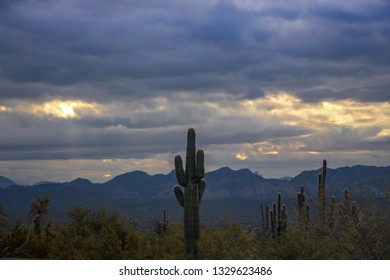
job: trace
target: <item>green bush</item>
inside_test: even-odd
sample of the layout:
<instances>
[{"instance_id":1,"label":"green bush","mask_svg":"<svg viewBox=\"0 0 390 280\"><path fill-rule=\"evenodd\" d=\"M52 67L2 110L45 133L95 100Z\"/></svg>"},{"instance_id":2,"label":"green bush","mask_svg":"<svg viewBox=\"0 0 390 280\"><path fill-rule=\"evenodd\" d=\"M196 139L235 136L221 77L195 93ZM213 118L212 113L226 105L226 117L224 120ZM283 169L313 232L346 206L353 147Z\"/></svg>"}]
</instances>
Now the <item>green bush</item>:
<instances>
[{"instance_id":1,"label":"green bush","mask_svg":"<svg viewBox=\"0 0 390 280\"><path fill-rule=\"evenodd\" d=\"M95 212L83 207L75 207L67 212L67 220L63 225L53 228L50 222L46 223L40 232L34 230L35 224L26 225L21 222L17 222L8 230L0 229L0 258L35 259L146 259L185 259L184 233L183 224L167 224L166 228L162 231L157 228L142 228L121 214L103 209ZM362 207L357 220L347 214L341 212L336 216L332 227L324 230L314 223L303 226L288 225L288 230L275 238L263 228L252 228L223 218L218 226L207 225L200 228L199 258L204 259L308 259L390 259L390 225L388 216L368 203Z\"/></svg>"}]
</instances>

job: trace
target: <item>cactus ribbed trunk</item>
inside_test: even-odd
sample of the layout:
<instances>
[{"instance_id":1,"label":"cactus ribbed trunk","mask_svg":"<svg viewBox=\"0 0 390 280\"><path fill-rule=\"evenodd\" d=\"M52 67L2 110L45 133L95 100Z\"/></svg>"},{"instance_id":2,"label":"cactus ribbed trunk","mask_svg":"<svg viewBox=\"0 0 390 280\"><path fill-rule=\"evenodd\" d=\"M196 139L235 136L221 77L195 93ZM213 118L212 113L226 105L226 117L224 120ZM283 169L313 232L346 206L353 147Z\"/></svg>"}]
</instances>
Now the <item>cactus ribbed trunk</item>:
<instances>
[{"instance_id":1,"label":"cactus ribbed trunk","mask_svg":"<svg viewBox=\"0 0 390 280\"><path fill-rule=\"evenodd\" d=\"M308 204L306 204L306 207L305 216L306 214L305 219L305 223L307 226L310 222L310 205Z\"/></svg>"},{"instance_id":2,"label":"cactus ribbed trunk","mask_svg":"<svg viewBox=\"0 0 390 280\"><path fill-rule=\"evenodd\" d=\"M298 206L298 224L302 227L305 223L306 210L305 205L305 200L304 187L305 186L301 185L301 189L299 193L297 194Z\"/></svg>"},{"instance_id":3,"label":"cactus ribbed trunk","mask_svg":"<svg viewBox=\"0 0 390 280\"><path fill-rule=\"evenodd\" d=\"M326 210L326 190L325 186L326 186L327 165L327 161L323 160L323 166L322 171L323 172L318 175L318 211L318 219L320 227L324 227L326 223L326 214L325 216Z\"/></svg>"},{"instance_id":4,"label":"cactus ribbed trunk","mask_svg":"<svg viewBox=\"0 0 390 280\"><path fill-rule=\"evenodd\" d=\"M344 209L349 209L350 207L350 194L348 189L344 189L344 196L343 205Z\"/></svg>"},{"instance_id":5,"label":"cactus ribbed trunk","mask_svg":"<svg viewBox=\"0 0 390 280\"><path fill-rule=\"evenodd\" d=\"M265 227L266 222L265 224L264 209L263 204L262 202L260 203L261 207L261 216L262 224L262 228L266 228Z\"/></svg>"},{"instance_id":6,"label":"cactus ribbed trunk","mask_svg":"<svg viewBox=\"0 0 390 280\"><path fill-rule=\"evenodd\" d=\"M287 216L286 207L284 203L282 206L279 222L279 226L278 224L279 229L280 229L278 233L279 235L286 232L287 230Z\"/></svg>"},{"instance_id":7,"label":"cactus ribbed trunk","mask_svg":"<svg viewBox=\"0 0 390 280\"><path fill-rule=\"evenodd\" d=\"M198 192L195 188L191 188L187 186L185 189L184 198L184 204L187 207L184 207L184 226L185 244L185 248L186 252L192 256L197 256L197 243L199 239L200 233L200 227L199 204L199 196Z\"/></svg>"},{"instance_id":8,"label":"cactus ribbed trunk","mask_svg":"<svg viewBox=\"0 0 390 280\"><path fill-rule=\"evenodd\" d=\"M332 196L331 201L329 216L328 221L328 226L331 230L334 226L334 222L336 210L336 197L334 196Z\"/></svg>"},{"instance_id":9,"label":"cactus ribbed trunk","mask_svg":"<svg viewBox=\"0 0 390 280\"><path fill-rule=\"evenodd\" d=\"M277 233L277 222L276 205L274 202L273 205L272 210L269 210L269 212L271 223L271 228L272 238L274 238L275 240Z\"/></svg>"},{"instance_id":10,"label":"cactus ribbed trunk","mask_svg":"<svg viewBox=\"0 0 390 280\"><path fill-rule=\"evenodd\" d=\"M265 207L265 214L266 212L265 219L265 226L266 230L269 230L270 226L270 211L269 206L266 202Z\"/></svg>"},{"instance_id":11,"label":"cactus ribbed trunk","mask_svg":"<svg viewBox=\"0 0 390 280\"><path fill-rule=\"evenodd\" d=\"M200 233L200 218L199 214L200 202L204 192L206 185L204 178L205 169L204 166L204 153L201 149L196 152L195 139L195 129L189 128L187 136L187 149L185 171L183 168L183 164L182 159L179 155L175 157L175 168L177 180L179 184L174 187L174 193L178 202L184 209L184 226L185 250L188 258L197 259L198 257L198 244ZM183 194L182 186L185 189Z\"/></svg>"},{"instance_id":12,"label":"cactus ribbed trunk","mask_svg":"<svg viewBox=\"0 0 390 280\"><path fill-rule=\"evenodd\" d=\"M281 198L281 193L278 193L277 202L277 224L278 222L277 229L278 235L280 235L281 231L281 213L282 209Z\"/></svg>"}]
</instances>

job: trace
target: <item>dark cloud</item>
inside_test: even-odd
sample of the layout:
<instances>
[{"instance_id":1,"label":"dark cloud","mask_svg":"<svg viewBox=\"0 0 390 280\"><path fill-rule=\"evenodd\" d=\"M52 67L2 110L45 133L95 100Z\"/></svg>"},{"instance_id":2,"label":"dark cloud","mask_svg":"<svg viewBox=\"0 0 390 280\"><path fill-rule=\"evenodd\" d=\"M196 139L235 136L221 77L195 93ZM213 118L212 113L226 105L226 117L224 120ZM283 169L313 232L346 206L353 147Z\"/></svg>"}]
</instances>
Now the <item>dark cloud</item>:
<instances>
[{"instance_id":1,"label":"dark cloud","mask_svg":"<svg viewBox=\"0 0 390 280\"><path fill-rule=\"evenodd\" d=\"M265 104L264 115L252 116L245 114L244 102L266 100L269 94L287 91L308 106L323 101L355 100L364 103L389 102L390 51L389 1L354 1L347 4L336 1L317 2L297 1L293 3L289 1L260 2L252 1L126 1L106 1L0 0L0 126L0 160L98 158L113 157L126 158L131 156L145 158L154 154L175 152L182 149L182 134L192 125L203 135L199 142L207 148L219 145L245 145L263 141L278 142L282 139L305 140L307 152L326 138L330 144L317 148L321 151L331 150L367 149L376 142L376 149L383 149L388 142L386 138L367 141L364 137L374 137L376 130L362 136L360 128L330 131L329 135L318 133L313 126L301 123L293 124L279 115L284 105ZM80 109L78 119L61 119L49 114L40 115L27 110L28 104L38 106L55 99L62 100L80 100L92 104L97 104L109 111L87 114ZM211 154L215 160L222 158L229 162L237 159ZM228 155L235 154L226 147Z\"/></svg>"},{"instance_id":2,"label":"dark cloud","mask_svg":"<svg viewBox=\"0 0 390 280\"><path fill-rule=\"evenodd\" d=\"M256 87L251 80L241 79L250 77L258 83L275 83L276 87L294 81L304 90L310 79L320 76L351 76L366 64L381 62L385 68L389 61L389 43L388 28L389 22L381 2L368 10L351 11L329 5L316 5L300 8L274 4L259 11L242 9L229 2L222 2L215 5L180 5L176 2L169 2L165 5L120 1L113 4L102 1L67 2L62 4L50 1L19 1L11 4L1 23L5 40L0 49L2 53L0 71L2 78L24 83L39 82L57 85L67 85L83 83L98 84L125 79L134 80L128 84L136 84L137 93L130 89L118 95L147 94L156 94L146 89L152 86L174 91L179 90L216 88L228 91L233 77L241 84L240 95ZM367 61L354 67L354 59ZM107 94L112 95L118 91L108 89ZM188 9L192 9L192 14L188 14Z\"/></svg>"}]
</instances>

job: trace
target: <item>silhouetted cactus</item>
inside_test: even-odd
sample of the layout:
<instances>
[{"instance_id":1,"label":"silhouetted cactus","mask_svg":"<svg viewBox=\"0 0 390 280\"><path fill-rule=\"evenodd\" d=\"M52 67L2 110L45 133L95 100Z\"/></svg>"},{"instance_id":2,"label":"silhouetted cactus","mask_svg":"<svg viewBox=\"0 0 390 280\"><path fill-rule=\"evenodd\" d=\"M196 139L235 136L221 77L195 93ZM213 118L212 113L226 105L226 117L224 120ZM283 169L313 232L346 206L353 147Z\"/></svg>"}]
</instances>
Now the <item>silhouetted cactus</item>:
<instances>
[{"instance_id":1,"label":"silhouetted cactus","mask_svg":"<svg viewBox=\"0 0 390 280\"><path fill-rule=\"evenodd\" d=\"M308 204L306 204L305 218L305 222L307 226L310 222L310 205Z\"/></svg>"},{"instance_id":2,"label":"silhouetted cactus","mask_svg":"<svg viewBox=\"0 0 390 280\"><path fill-rule=\"evenodd\" d=\"M277 202L273 202L272 205L272 209L269 209L269 205L265 204L266 206L265 225L264 227L267 231L269 228L269 224L271 227L271 232L272 238L276 238L276 236L279 236L287 230L287 218L286 207L281 201L281 195L279 192L278 195ZM263 214L263 205L261 202L262 212ZM263 221L265 220L262 217Z\"/></svg>"},{"instance_id":3,"label":"silhouetted cactus","mask_svg":"<svg viewBox=\"0 0 390 280\"><path fill-rule=\"evenodd\" d=\"M168 227L167 212L165 208L163 211L163 220L162 222L158 221L156 223L156 230L157 234L161 235L162 234L167 230Z\"/></svg>"},{"instance_id":4,"label":"silhouetted cactus","mask_svg":"<svg viewBox=\"0 0 390 280\"><path fill-rule=\"evenodd\" d=\"M321 228L325 225L326 219L325 213L326 209L326 185L327 165L327 161L323 159L323 164L322 171L323 172L318 175L318 202L317 200L318 206L318 221Z\"/></svg>"},{"instance_id":5,"label":"silhouetted cactus","mask_svg":"<svg viewBox=\"0 0 390 280\"><path fill-rule=\"evenodd\" d=\"M344 195L343 206L345 209L349 209L350 207L350 194L348 189L346 189L348 188L344 189Z\"/></svg>"},{"instance_id":6,"label":"silhouetted cactus","mask_svg":"<svg viewBox=\"0 0 390 280\"><path fill-rule=\"evenodd\" d=\"M271 226L272 238L276 238L277 232L277 221L276 204L274 201L272 205L272 210L270 210L270 214Z\"/></svg>"},{"instance_id":7,"label":"silhouetted cactus","mask_svg":"<svg viewBox=\"0 0 390 280\"><path fill-rule=\"evenodd\" d=\"M269 230L270 226L270 213L269 215L270 211L269 206L266 202L265 207L265 214L266 212L265 219L265 226L266 230Z\"/></svg>"},{"instance_id":8,"label":"silhouetted cactus","mask_svg":"<svg viewBox=\"0 0 390 280\"><path fill-rule=\"evenodd\" d=\"M39 199L32 202L30 211L29 211L28 215L31 221L34 225L34 229L35 233L39 236L41 235L41 231L43 224L43 216L48 213L48 207L50 203L50 197L46 196L44 197Z\"/></svg>"},{"instance_id":9,"label":"silhouetted cactus","mask_svg":"<svg viewBox=\"0 0 390 280\"><path fill-rule=\"evenodd\" d=\"M278 236L282 235L280 234L286 231L287 227L287 218L286 207L281 201L281 193L278 193L277 206L277 230Z\"/></svg>"},{"instance_id":10,"label":"silhouetted cactus","mask_svg":"<svg viewBox=\"0 0 390 280\"><path fill-rule=\"evenodd\" d=\"M280 220L281 211L282 207L281 198L281 193L278 193L277 200L277 207L278 211L277 212L278 216L278 220Z\"/></svg>"},{"instance_id":11,"label":"silhouetted cactus","mask_svg":"<svg viewBox=\"0 0 390 280\"><path fill-rule=\"evenodd\" d=\"M344 222L345 224L348 220L352 220L356 225L359 221L358 213L357 202L353 200L351 205L351 195L348 189L346 189L348 188L344 189L344 196L342 208L343 213L342 213L344 218Z\"/></svg>"},{"instance_id":12,"label":"silhouetted cactus","mask_svg":"<svg viewBox=\"0 0 390 280\"><path fill-rule=\"evenodd\" d=\"M197 258L198 250L198 243L200 231L199 227L200 223L199 210L201 198L202 198L206 185L204 178L205 171L204 164L204 154L203 150L198 150L196 153L195 136L195 129L189 128L187 135L187 146L185 171L183 167L182 157L178 154L175 158L175 168L177 180L179 184L174 186L174 193L178 202L184 209L184 223L185 245L185 250L188 256L195 259ZM184 188L184 194L182 189L182 187Z\"/></svg>"},{"instance_id":13,"label":"silhouetted cactus","mask_svg":"<svg viewBox=\"0 0 390 280\"><path fill-rule=\"evenodd\" d=\"M328 220L328 226L329 228L333 228L334 224L335 215L336 211L336 197L334 196L332 196L331 201L330 210Z\"/></svg>"},{"instance_id":14,"label":"silhouetted cactus","mask_svg":"<svg viewBox=\"0 0 390 280\"><path fill-rule=\"evenodd\" d=\"M262 228L265 228L265 223L266 225L265 220L264 211L264 207L262 201L260 204L261 208L261 216L262 224Z\"/></svg>"},{"instance_id":15,"label":"silhouetted cactus","mask_svg":"<svg viewBox=\"0 0 390 280\"><path fill-rule=\"evenodd\" d=\"M298 205L298 223L300 226L304 225L305 221L306 214L305 201L304 187L305 186L301 185L301 188L297 195Z\"/></svg>"},{"instance_id":16,"label":"silhouetted cactus","mask_svg":"<svg viewBox=\"0 0 390 280\"><path fill-rule=\"evenodd\" d=\"M163 222L161 224L162 233L163 233L167 230L169 222L167 218L167 211L165 208L163 211Z\"/></svg>"},{"instance_id":17,"label":"silhouetted cactus","mask_svg":"<svg viewBox=\"0 0 390 280\"><path fill-rule=\"evenodd\" d=\"M351 209L352 219L355 224L356 224L360 223L359 222L358 210L357 203L358 202L354 201L353 200Z\"/></svg>"},{"instance_id":18,"label":"silhouetted cactus","mask_svg":"<svg viewBox=\"0 0 390 280\"><path fill-rule=\"evenodd\" d=\"M164 228L166 228L168 224L167 216L167 212L165 208L163 211L163 222Z\"/></svg>"},{"instance_id":19,"label":"silhouetted cactus","mask_svg":"<svg viewBox=\"0 0 390 280\"><path fill-rule=\"evenodd\" d=\"M287 215L285 203L284 205L283 203L282 207L279 220L278 223L278 229L279 229L278 233L279 235L287 231Z\"/></svg>"}]
</instances>

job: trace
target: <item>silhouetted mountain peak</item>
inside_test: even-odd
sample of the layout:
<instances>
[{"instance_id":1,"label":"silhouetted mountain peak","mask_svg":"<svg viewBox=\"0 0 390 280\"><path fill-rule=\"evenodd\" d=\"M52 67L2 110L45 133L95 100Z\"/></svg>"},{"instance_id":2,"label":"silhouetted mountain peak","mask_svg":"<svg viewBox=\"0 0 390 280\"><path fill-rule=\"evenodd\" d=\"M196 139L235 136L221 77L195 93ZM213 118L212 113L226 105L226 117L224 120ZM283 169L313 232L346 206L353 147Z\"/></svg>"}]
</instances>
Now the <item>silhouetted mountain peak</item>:
<instances>
[{"instance_id":1,"label":"silhouetted mountain peak","mask_svg":"<svg viewBox=\"0 0 390 280\"><path fill-rule=\"evenodd\" d=\"M231 175L235 173L236 171L228 167L223 167L221 168L220 168L216 170L209 172L207 174L212 176L217 175Z\"/></svg>"},{"instance_id":2,"label":"silhouetted mountain peak","mask_svg":"<svg viewBox=\"0 0 390 280\"><path fill-rule=\"evenodd\" d=\"M129 172L119 175L115 177L109 181L104 184L109 185L122 185L127 184L133 182L137 182L147 180L152 176L147 173L143 171L137 170L135 171Z\"/></svg>"},{"instance_id":3,"label":"silhouetted mountain peak","mask_svg":"<svg viewBox=\"0 0 390 280\"><path fill-rule=\"evenodd\" d=\"M90 185L93 183L87 179L81 178L80 177L70 182L70 184L75 185Z\"/></svg>"},{"instance_id":4,"label":"silhouetted mountain peak","mask_svg":"<svg viewBox=\"0 0 390 280\"><path fill-rule=\"evenodd\" d=\"M0 176L0 188L4 188L8 187L12 185L16 185L17 184L13 181L3 176Z\"/></svg>"},{"instance_id":5,"label":"silhouetted mountain peak","mask_svg":"<svg viewBox=\"0 0 390 280\"><path fill-rule=\"evenodd\" d=\"M257 175L250 170L251 169L243 168L245 169L240 169L236 172L238 172L238 174L245 176L250 176L254 175L259 176Z\"/></svg>"}]
</instances>

